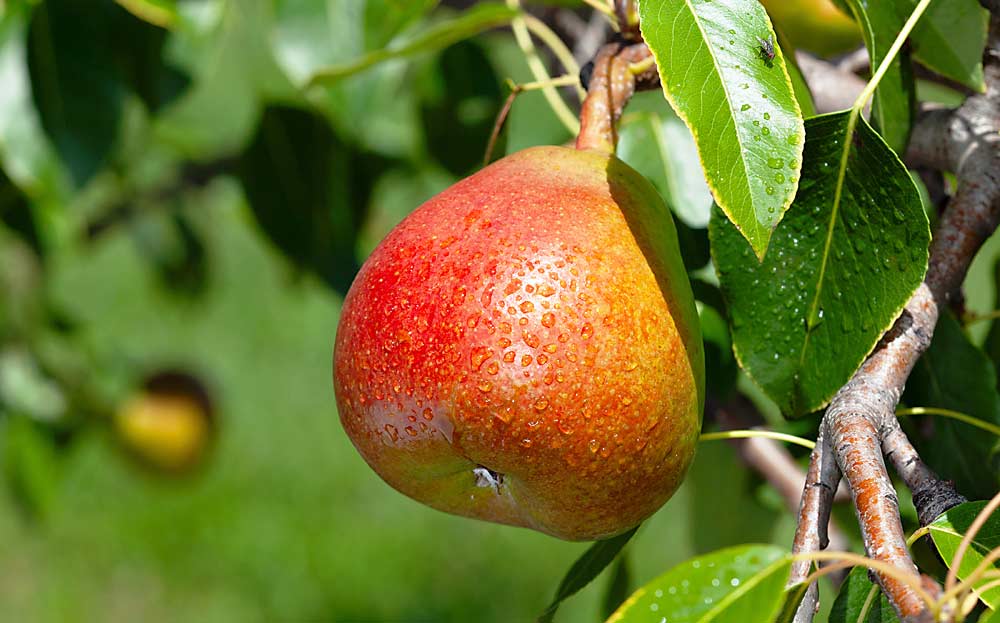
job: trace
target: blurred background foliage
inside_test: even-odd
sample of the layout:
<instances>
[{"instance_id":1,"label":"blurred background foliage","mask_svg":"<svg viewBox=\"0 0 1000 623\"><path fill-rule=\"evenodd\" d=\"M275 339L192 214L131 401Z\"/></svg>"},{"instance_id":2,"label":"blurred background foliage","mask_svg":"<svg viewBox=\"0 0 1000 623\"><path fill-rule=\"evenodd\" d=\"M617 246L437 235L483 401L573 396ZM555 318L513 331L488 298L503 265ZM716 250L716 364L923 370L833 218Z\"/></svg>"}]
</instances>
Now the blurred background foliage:
<instances>
[{"instance_id":1,"label":"blurred background foliage","mask_svg":"<svg viewBox=\"0 0 1000 623\"><path fill-rule=\"evenodd\" d=\"M331 383L331 354L340 303L361 261L401 218L427 198L478 168L507 86L532 80L523 54L502 24L510 16L503 4L419 0L0 0L0 460L4 484L0 508L0 621L528 621L548 603L563 572L586 547L521 530L456 518L432 511L392 491L362 462L339 426ZM630 548L629 575L634 587L694 554L749 541L788 544L795 524L775 492L741 467L730 445L704 445L684 487L642 530ZM773 425L809 435L816 418L784 424L754 389L736 375L721 299L711 277L705 231L711 202L687 131L656 93L637 98L623 122L621 155L654 181L678 217L684 254L702 305L711 392L723 398L739 386L763 406ZM212 413L205 454L149 465L124 451L122 439L143 438L143 428L122 424L123 404L152 394L164 371L193 385L196 407ZM537 91L518 97L500 141L501 151L571 139ZM309 78L323 67L345 68L369 54L398 49L430 28L457 35L435 37L405 54L316 87ZM585 622L599 617L606 577L566 604L560 619ZM586 22L591 11L569 0L527 5L547 21L558 11ZM985 284L984 309L992 307L992 261L976 272ZM180 419L170 433L176 441L192 431ZM462 31L448 31L463 9Z\"/></svg>"}]
</instances>

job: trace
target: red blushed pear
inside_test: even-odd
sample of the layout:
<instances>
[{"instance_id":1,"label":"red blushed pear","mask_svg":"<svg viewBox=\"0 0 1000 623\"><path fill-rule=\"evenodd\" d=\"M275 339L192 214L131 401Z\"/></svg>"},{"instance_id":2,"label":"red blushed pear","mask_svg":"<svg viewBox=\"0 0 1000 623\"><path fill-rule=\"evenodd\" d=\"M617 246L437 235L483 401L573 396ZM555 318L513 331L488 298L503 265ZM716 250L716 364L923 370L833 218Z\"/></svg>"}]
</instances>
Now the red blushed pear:
<instances>
[{"instance_id":1,"label":"red blushed pear","mask_svg":"<svg viewBox=\"0 0 1000 623\"><path fill-rule=\"evenodd\" d=\"M511 154L458 183L419 207L385 238L362 267L345 300L334 352L334 381L341 422L360 454L388 484L418 501L447 512L534 529L568 540L600 539L626 531L654 513L677 489L691 463L699 435L704 391L702 342L694 303L669 212L650 182L605 150L538 147Z\"/></svg>"},{"instance_id":2,"label":"red blushed pear","mask_svg":"<svg viewBox=\"0 0 1000 623\"><path fill-rule=\"evenodd\" d=\"M679 253L673 222L659 195L643 177L611 155L557 147L539 147L508 156L446 190L416 210L383 240L362 268L345 301L336 342L334 379L342 424L363 457L391 486L417 500L444 511L536 529L571 541L605 537L627 530L655 512L678 487L692 459L699 432L703 389L703 353L693 299Z\"/></svg>"}]
</instances>

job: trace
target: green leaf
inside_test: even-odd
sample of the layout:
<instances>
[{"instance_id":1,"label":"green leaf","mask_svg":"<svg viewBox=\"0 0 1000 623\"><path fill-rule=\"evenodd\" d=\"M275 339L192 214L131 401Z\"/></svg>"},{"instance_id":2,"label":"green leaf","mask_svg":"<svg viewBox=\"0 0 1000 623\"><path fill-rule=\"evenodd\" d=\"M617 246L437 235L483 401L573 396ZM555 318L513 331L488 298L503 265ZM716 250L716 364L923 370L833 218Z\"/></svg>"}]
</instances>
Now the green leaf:
<instances>
[{"instance_id":1,"label":"green leaf","mask_svg":"<svg viewBox=\"0 0 1000 623\"><path fill-rule=\"evenodd\" d=\"M653 93L641 93L636 95L621 120L617 150L618 157L648 178L679 220L690 227L703 229L707 226L711 212L712 196L698 162L696 146L690 132L678 116L663 103L663 99Z\"/></svg>"},{"instance_id":2,"label":"green leaf","mask_svg":"<svg viewBox=\"0 0 1000 623\"><path fill-rule=\"evenodd\" d=\"M978 501L964 503L947 511L928 526L934 544L945 563L950 567L955 553L963 537L981 510L986 506L986 502ZM1000 546L1000 514L994 512L975 535L959 565L957 574L960 579L967 579L990 551ZM980 599L994 611L1000 606L1000 587L994 586L980 593ZM975 586L980 587L995 580L991 578L981 578L975 582ZM992 566L992 570L1000 570L995 561Z\"/></svg>"},{"instance_id":3,"label":"green leaf","mask_svg":"<svg viewBox=\"0 0 1000 623\"><path fill-rule=\"evenodd\" d=\"M624 551L617 558L611 570L611 576L601 602L601 618L605 619L611 616L616 611L632 592L632 574L630 570L628 552Z\"/></svg>"},{"instance_id":4,"label":"green leaf","mask_svg":"<svg viewBox=\"0 0 1000 623\"><path fill-rule=\"evenodd\" d=\"M723 399L729 395L735 386L738 372L738 367L732 353L731 337L728 324L723 312L707 304L703 304L698 307L700 324L704 343L706 380L708 394ZM700 288L709 288L713 287L700 281L698 286L692 284L696 291Z\"/></svg>"},{"instance_id":5,"label":"green leaf","mask_svg":"<svg viewBox=\"0 0 1000 623\"><path fill-rule=\"evenodd\" d=\"M765 10L756 0L722 2L689 0L674 2L645 2L638 4L643 35L656 59L664 95L692 131L706 179L718 204L750 244L758 258L763 258L773 231L795 196L804 134L802 118L780 48L774 45L774 58L769 60L762 50L761 39L773 46L774 35ZM791 171L778 174L774 168L785 169L786 163L792 163Z\"/></svg>"},{"instance_id":6,"label":"green leaf","mask_svg":"<svg viewBox=\"0 0 1000 623\"><path fill-rule=\"evenodd\" d=\"M385 47L397 35L425 15L438 4L438 0L408 0L404 2L397 0L364 0L365 24L365 48L371 50Z\"/></svg>"},{"instance_id":7,"label":"green leaf","mask_svg":"<svg viewBox=\"0 0 1000 623\"><path fill-rule=\"evenodd\" d=\"M85 184L104 164L116 139L124 92L123 86L117 74L115 59L108 44L117 36L111 25L112 14L119 9L108 1L65 0L39 4L33 13L28 36L28 63L34 100L44 127L78 186Z\"/></svg>"},{"instance_id":8,"label":"green leaf","mask_svg":"<svg viewBox=\"0 0 1000 623\"><path fill-rule=\"evenodd\" d=\"M891 148L899 155L904 152L914 118L915 104L915 87L908 53L901 50L882 78L874 94L871 117L873 124ZM894 2L866 2L862 0L846 0L856 20L861 26L863 37L874 69L879 66L906 20L908 12L900 14Z\"/></svg>"},{"instance_id":9,"label":"green leaf","mask_svg":"<svg viewBox=\"0 0 1000 623\"><path fill-rule=\"evenodd\" d=\"M638 526L622 534L605 540L595 542L580 558L575 561L560 584L554 599L538 618L536 623L550 623L554 616L561 602L579 591L596 578L615 558L638 530Z\"/></svg>"},{"instance_id":10,"label":"green leaf","mask_svg":"<svg viewBox=\"0 0 1000 623\"><path fill-rule=\"evenodd\" d=\"M27 29L30 12L28 5L19 2L10 4L0 20L0 162L12 181L36 202L57 205L64 203L68 192L69 180L55 151L44 132L41 121L32 99L30 78L27 69Z\"/></svg>"},{"instance_id":11,"label":"green leaf","mask_svg":"<svg viewBox=\"0 0 1000 623\"><path fill-rule=\"evenodd\" d=\"M327 121L321 116L293 108L272 107L266 110L256 135L238 163L238 174L256 218L270 239L296 264L317 274L339 292L346 293L358 268L355 253L358 233L364 218L375 181L389 165L385 159L359 151L344 143L331 129Z\"/></svg>"},{"instance_id":12,"label":"green leaf","mask_svg":"<svg viewBox=\"0 0 1000 623\"><path fill-rule=\"evenodd\" d=\"M340 134L369 149L385 155L419 157L423 155L420 143L420 119L416 91L412 86L407 63L382 63L371 70L322 88L307 89L310 103L332 119ZM324 67L351 62L368 51L366 42L396 36L396 31L386 28L376 16L367 14L363 0L344 0L340 3L316 2L309 0L282 0L276 5L274 30L269 39L274 56L287 78L301 90L314 72ZM388 19L389 24L400 24L399 19Z\"/></svg>"},{"instance_id":13,"label":"green leaf","mask_svg":"<svg viewBox=\"0 0 1000 623\"><path fill-rule=\"evenodd\" d=\"M11 493L20 510L31 519L44 520L51 514L57 502L58 487L61 476L59 457L52 437L44 427L27 417L10 415L0 409L0 458L4 476Z\"/></svg>"},{"instance_id":14,"label":"green leaf","mask_svg":"<svg viewBox=\"0 0 1000 623\"><path fill-rule=\"evenodd\" d=\"M318 69L306 81L311 84L332 83L386 61L410 56L429 51L438 50L490 29L509 24L518 11L500 4L480 3L451 19L442 21L426 29L403 42L375 49L356 59Z\"/></svg>"},{"instance_id":15,"label":"green leaf","mask_svg":"<svg viewBox=\"0 0 1000 623\"><path fill-rule=\"evenodd\" d=\"M986 91L983 76L982 57L988 32L989 12L976 0L950 0L946 2L932 2L909 38L911 44L913 57L922 64L936 72L980 92ZM917 0L897 0L908 11L917 5Z\"/></svg>"},{"instance_id":16,"label":"green leaf","mask_svg":"<svg viewBox=\"0 0 1000 623\"><path fill-rule=\"evenodd\" d=\"M855 567L850 573L842 585L829 615L829 623L898 623L898 619L892 607L877 585L873 584L869 578L867 567Z\"/></svg>"},{"instance_id":17,"label":"green leaf","mask_svg":"<svg viewBox=\"0 0 1000 623\"><path fill-rule=\"evenodd\" d=\"M749 621L770 621L782 611L785 595L784 585L787 581L792 558L783 549L769 545L741 545L702 556L682 563L638 590L608 619L608 623L647 623L665 617L672 623L745 623Z\"/></svg>"},{"instance_id":18,"label":"green leaf","mask_svg":"<svg viewBox=\"0 0 1000 623\"><path fill-rule=\"evenodd\" d=\"M798 198L776 230L768 256L759 265L735 228L716 210L709 228L712 251L733 327L734 351L743 369L789 416L801 415L823 407L854 372L898 315L921 281L928 261L929 228L916 188L902 163L862 118L853 125L849 111L808 119L804 161Z\"/></svg>"},{"instance_id":19,"label":"green leaf","mask_svg":"<svg viewBox=\"0 0 1000 623\"><path fill-rule=\"evenodd\" d=\"M482 46L472 41L462 41L445 49L416 83L421 96L420 115L428 149L433 157L451 173L463 177L482 165L483 155L504 98L500 85L500 80L488 56Z\"/></svg>"},{"instance_id":20,"label":"green leaf","mask_svg":"<svg viewBox=\"0 0 1000 623\"><path fill-rule=\"evenodd\" d=\"M289 103L305 103L273 58L269 39L271 0L241 0L237 3L218 0L203 0L196 3L182 3L178 6L181 22L171 35L168 50L171 60L192 76L193 84L182 96L157 115L154 128L157 138L188 158L202 161L241 151L253 132L260 115L261 100L266 98Z\"/></svg>"},{"instance_id":21,"label":"green leaf","mask_svg":"<svg viewBox=\"0 0 1000 623\"><path fill-rule=\"evenodd\" d=\"M177 6L174 0L114 0L119 4L138 18L156 26L167 28L171 28L175 26L178 20Z\"/></svg>"},{"instance_id":22,"label":"green leaf","mask_svg":"<svg viewBox=\"0 0 1000 623\"><path fill-rule=\"evenodd\" d=\"M950 311L944 311L940 317L930 346L918 362L911 374L903 400L910 406L937 407L955 410L1000 426L1000 395L997 390L996 369L984 352L970 342L958 321ZM937 416L924 416L931 418L926 424L930 431L927 435L916 434L913 440L922 457L943 477L954 481L958 490L969 497L988 497L994 494L1000 481L995 465L989 460L998 441L996 437L964 423Z\"/></svg>"}]
</instances>

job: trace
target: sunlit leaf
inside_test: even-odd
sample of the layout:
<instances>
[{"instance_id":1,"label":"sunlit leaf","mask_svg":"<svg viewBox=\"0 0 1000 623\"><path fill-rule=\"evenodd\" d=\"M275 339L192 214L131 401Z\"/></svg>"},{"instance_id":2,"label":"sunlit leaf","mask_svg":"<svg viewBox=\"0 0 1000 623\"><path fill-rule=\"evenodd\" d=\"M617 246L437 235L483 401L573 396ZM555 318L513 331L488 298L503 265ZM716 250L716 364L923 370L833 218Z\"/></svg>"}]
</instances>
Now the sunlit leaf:
<instances>
[{"instance_id":1,"label":"sunlit leaf","mask_svg":"<svg viewBox=\"0 0 1000 623\"><path fill-rule=\"evenodd\" d=\"M756 0L718 2L689 0L684 2L646 2L638 4L643 35L656 59L665 96L693 133L705 176L717 203L759 256L763 258L773 231L795 196L804 135L802 118L780 48L776 44L767 14ZM778 179L775 168L785 171ZM786 163L793 163L788 173Z\"/></svg>"},{"instance_id":2,"label":"sunlit leaf","mask_svg":"<svg viewBox=\"0 0 1000 623\"><path fill-rule=\"evenodd\" d=\"M708 554L682 563L636 591L608 621L608 623L644 623L664 617L672 623L745 623L749 621L770 621L780 613L784 604L785 588L791 564L792 557L776 546L760 545L743 545Z\"/></svg>"},{"instance_id":3,"label":"sunlit leaf","mask_svg":"<svg viewBox=\"0 0 1000 623\"><path fill-rule=\"evenodd\" d=\"M909 38L914 58L922 64L942 75L978 91L984 91L982 57L987 37L989 18L988 11L976 0L950 0L946 2L932 2ZM896 0L905 9L911 10L917 5L917 0Z\"/></svg>"}]
</instances>

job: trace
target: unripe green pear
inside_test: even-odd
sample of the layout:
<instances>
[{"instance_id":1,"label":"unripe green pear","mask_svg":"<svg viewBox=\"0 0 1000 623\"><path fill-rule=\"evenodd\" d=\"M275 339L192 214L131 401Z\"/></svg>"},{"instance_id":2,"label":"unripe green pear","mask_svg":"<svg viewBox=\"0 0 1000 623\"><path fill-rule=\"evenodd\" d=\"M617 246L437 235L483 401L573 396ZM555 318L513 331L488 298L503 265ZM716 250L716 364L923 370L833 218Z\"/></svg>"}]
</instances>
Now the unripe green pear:
<instances>
[{"instance_id":1,"label":"unripe green pear","mask_svg":"<svg viewBox=\"0 0 1000 623\"><path fill-rule=\"evenodd\" d=\"M649 181L612 155L559 147L538 147L508 156L453 186L419 207L388 235L362 267L344 302L334 353L334 382L342 425L365 460L387 483L410 497L443 511L534 529L568 540L602 539L628 530L655 512L677 489L692 459L700 430L704 380L702 344L695 307L669 212Z\"/></svg>"}]
</instances>

